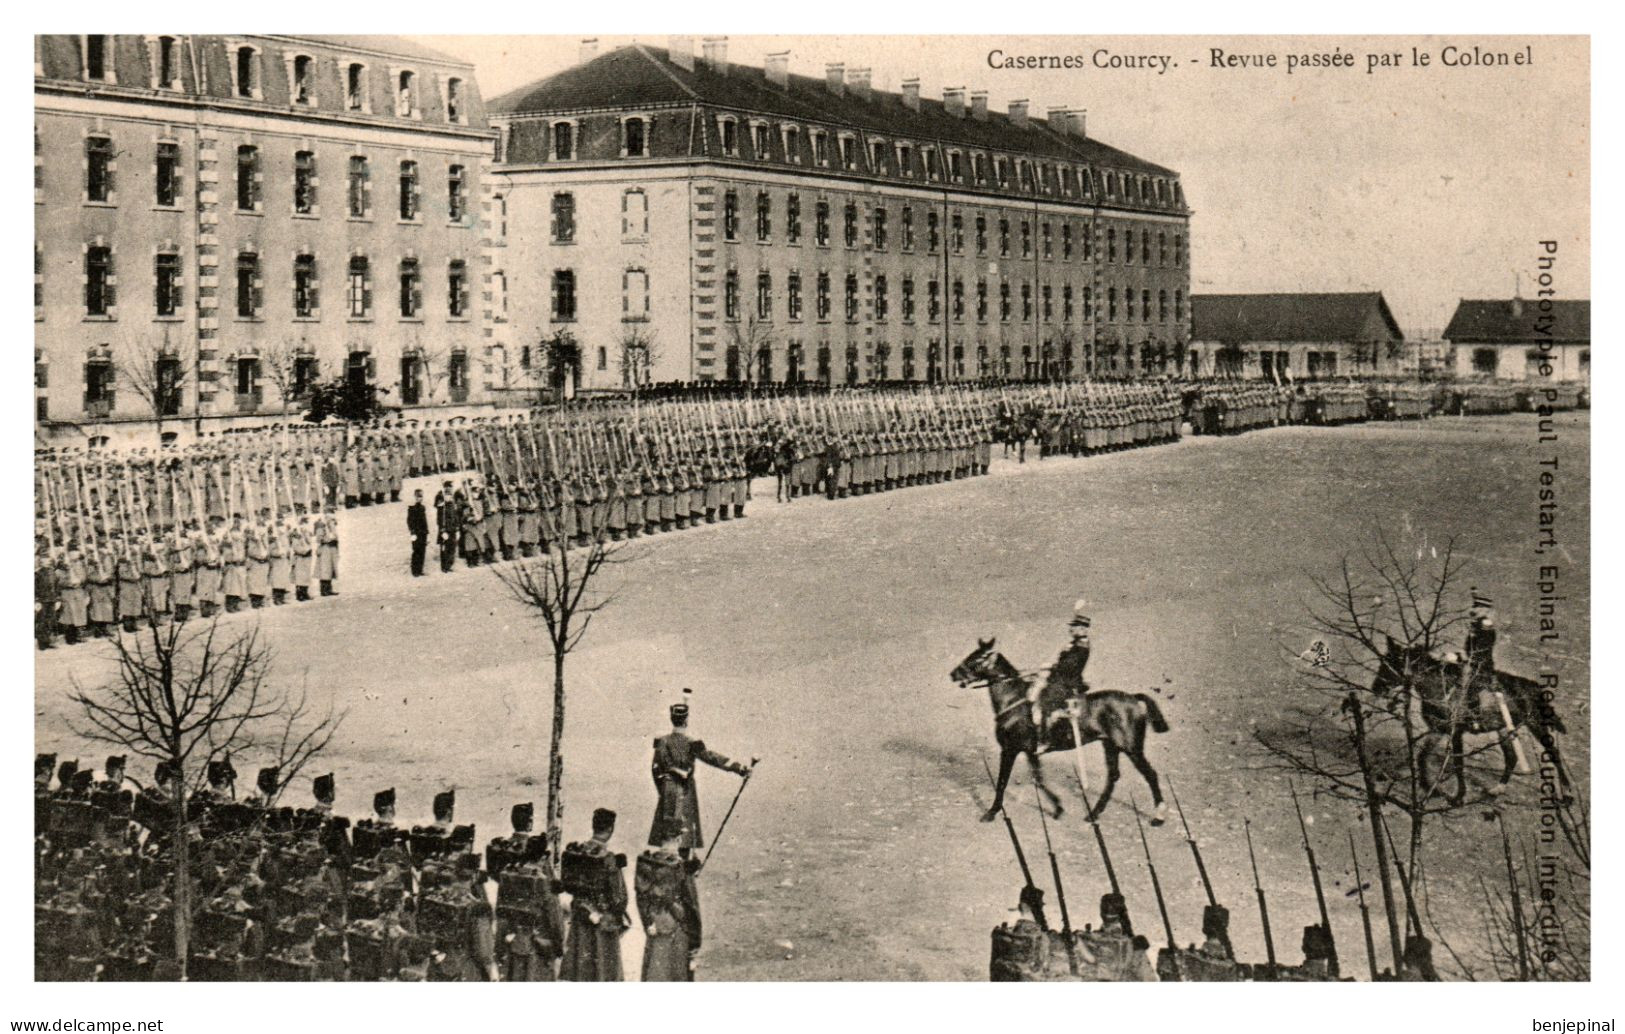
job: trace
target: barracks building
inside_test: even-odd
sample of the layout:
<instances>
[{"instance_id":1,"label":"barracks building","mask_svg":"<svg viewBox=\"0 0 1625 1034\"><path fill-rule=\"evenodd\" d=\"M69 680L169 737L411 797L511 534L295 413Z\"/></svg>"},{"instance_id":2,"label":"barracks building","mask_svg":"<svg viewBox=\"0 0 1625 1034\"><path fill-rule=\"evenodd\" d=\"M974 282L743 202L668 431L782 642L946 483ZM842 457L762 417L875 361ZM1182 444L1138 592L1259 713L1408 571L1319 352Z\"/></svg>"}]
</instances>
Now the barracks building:
<instances>
[{"instance_id":1,"label":"barracks building","mask_svg":"<svg viewBox=\"0 0 1625 1034\"><path fill-rule=\"evenodd\" d=\"M990 112L986 94L946 88L940 100L923 97L915 79L894 93L872 89L869 69L830 65L821 78L791 74L788 53L768 54L763 68L732 64L724 38L673 37L667 49L635 44L600 55L588 40L577 66L491 101L488 114L499 135L491 174L491 389L529 391L548 369L559 388L590 391L663 381L863 382L1144 375L1183 368L1190 339L1189 212L1178 174L1089 137L1082 112L1054 108L1038 119L1024 100Z\"/></svg>"},{"instance_id":2,"label":"barracks building","mask_svg":"<svg viewBox=\"0 0 1625 1034\"><path fill-rule=\"evenodd\" d=\"M56 35L35 38L35 301L36 429L39 438L92 442L167 420L172 430L207 430L277 418L316 383L342 376L382 387L386 404L407 408L463 406L481 401L483 242L481 177L493 146L472 66L419 45L389 37Z\"/></svg>"},{"instance_id":3,"label":"barracks building","mask_svg":"<svg viewBox=\"0 0 1625 1034\"><path fill-rule=\"evenodd\" d=\"M1515 298L1506 300L1461 300L1443 336L1453 345L1455 376L1512 380L1590 382L1590 325L1589 300L1527 300Z\"/></svg>"},{"instance_id":4,"label":"barracks building","mask_svg":"<svg viewBox=\"0 0 1625 1034\"><path fill-rule=\"evenodd\" d=\"M1202 294L1192 298L1193 317L1191 369L1196 375L1276 380L1309 380L1350 376L1383 376L1414 375L1418 368L1418 351L1409 345L1381 292Z\"/></svg>"}]
</instances>

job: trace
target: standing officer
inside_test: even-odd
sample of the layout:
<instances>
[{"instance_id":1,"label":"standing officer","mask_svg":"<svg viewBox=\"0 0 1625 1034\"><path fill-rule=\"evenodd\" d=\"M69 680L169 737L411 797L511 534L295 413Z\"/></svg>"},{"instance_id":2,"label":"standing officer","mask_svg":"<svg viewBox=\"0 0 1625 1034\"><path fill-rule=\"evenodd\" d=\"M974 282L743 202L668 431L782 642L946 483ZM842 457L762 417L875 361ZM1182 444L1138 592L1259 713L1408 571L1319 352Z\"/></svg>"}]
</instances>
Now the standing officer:
<instances>
[{"instance_id":1,"label":"standing officer","mask_svg":"<svg viewBox=\"0 0 1625 1034\"><path fill-rule=\"evenodd\" d=\"M414 493L414 499L407 512L407 525L412 539L410 569L413 577L423 576L429 530L426 510L421 489L416 489Z\"/></svg>"},{"instance_id":2,"label":"standing officer","mask_svg":"<svg viewBox=\"0 0 1625 1034\"><path fill-rule=\"evenodd\" d=\"M754 757L749 765L740 764L707 748L702 741L690 738L688 731L689 705L680 701L669 708L672 732L655 740L651 771L658 794L657 807L648 839L648 845L657 846L666 842L673 828L680 827L679 846L685 859L693 849L704 846L695 776L695 763L700 762L749 778L756 763Z\"/></svg>"}]
</instances>

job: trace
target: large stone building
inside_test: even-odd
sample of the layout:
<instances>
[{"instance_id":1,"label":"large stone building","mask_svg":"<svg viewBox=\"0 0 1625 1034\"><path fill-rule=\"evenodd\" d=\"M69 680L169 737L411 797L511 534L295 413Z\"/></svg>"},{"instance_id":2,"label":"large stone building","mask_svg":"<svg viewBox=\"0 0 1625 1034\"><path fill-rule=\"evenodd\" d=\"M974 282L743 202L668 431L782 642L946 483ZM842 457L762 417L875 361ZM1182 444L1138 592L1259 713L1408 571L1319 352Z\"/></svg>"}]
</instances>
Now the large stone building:
<instances>
[{"instance_id":1,"label":"large stone building","mask_svg":"<svg viewBox=\"0 0 1625 1034\"><path fill-rule=\"evenodd\" d=\"M1461 300L1443 335L1454 348L1454 373L1458 376L1513 380L1590 382L1590 339L1589 300L1556 300L1534 301L1515 298L1508 300Z\"/></svg>"},{"instance_id":2,"label":"large stone building","mask_svg":"<svg viewBox=\"0 0 1625 1034\"><path fill-rule=\"evenodd\" d=\"M789 74L789 54L768 55L765 69L730 63L726 40L675 38L667 49L634 44L597 56L589 40L581 64L490 102L499 142L492 176L494 368L504 376L492 386L529 389L545 367L584 390L618 388L634 382L738 379L843 382L1141 374L1179 367L1189 338L1189 214L1178 174L1088 137L1082 113L1053 108L1043 120L1014 100L1006 114L988 111L985 94L947 88L940 100L923 98L914 79L897 94L872 89L869 70L831 65L822 79Z\"/></svg>"},{"instance_id":3,"label":"large stone building","mask_svg":"<svg viewBox=\"0 0 1625 1034\"><path fill-rule=\"evenodd\" d=\"M146 431L158 416L173 433L275 418L317 381L340 376L378 384L390 406L459 406L480 401L482 261L481 178L492 140L471 65L393 37L59 35L35 37L35 283L37 428L46 438L101 438Z\"/></svg>"},{"instance_id":4,"label":"large stone building","mask_svg":"<svg viewBox=\"0 0 1625 1034\"><path fill-rule=\"evenodd\" d=\"M1195 295L1192 299L1193 321L1190 365L1198 375L1293 380L1348 376L1414 375L1419 365L1416 350L1407 347L1405 338L1380 291L1347 293Z\"/></svg>"}]
</instances>

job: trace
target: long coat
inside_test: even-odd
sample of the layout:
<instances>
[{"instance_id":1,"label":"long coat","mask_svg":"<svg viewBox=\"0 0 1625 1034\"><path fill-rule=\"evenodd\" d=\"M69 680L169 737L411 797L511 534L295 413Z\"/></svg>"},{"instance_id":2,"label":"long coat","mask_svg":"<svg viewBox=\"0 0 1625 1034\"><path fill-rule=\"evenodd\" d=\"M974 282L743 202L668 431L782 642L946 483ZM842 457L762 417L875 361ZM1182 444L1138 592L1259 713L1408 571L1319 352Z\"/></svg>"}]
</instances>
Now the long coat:
<instances>
[{"instance_id":1,"label":"long coat","mask_svg":"<svg viewBox=\"0 0 1625 1034\"><path fill-rule=\"evenodd\" d=\"M617 868L610 882L612 889L611 900L594 902L578 896L572 898L569 928L559 974L560 981L595 982L615 982L623 979L620 942L624 928L627 897L624 876ZM607 847L598 841L589 841L589 849L603 856L607 865L615 864Z\"/></svg>"},{"instance_id":2,"label":"long coat","mask_svg":"<svg viewBox=\"0 0 1625 1034\"><path fill-rule=\"evenodd\" d=\"M693 978L688 957L700 948L702 931L697 889L690 864L674 852L651 848L639 861L634 884L640 918L646 932L641 978L644 982L690 982Z\"/></svg>"},{"instance_id":3,"label":"long coat","mask_svg":"<svg viewBox=\"0 0 1625 1034\"><path fill-rule=\"evenodd\" d=\"M648 839L650 846L663 843L674 823L681 823L685 827L680 846L692 849L704 846L695 776L695 764L700 762L741 775L748 775L748 768L706 748L702 741L692 739L683 732L675 730L671 734L655 739L651 771L658 794L657 807Z\"/></svg>"}]
</instances>

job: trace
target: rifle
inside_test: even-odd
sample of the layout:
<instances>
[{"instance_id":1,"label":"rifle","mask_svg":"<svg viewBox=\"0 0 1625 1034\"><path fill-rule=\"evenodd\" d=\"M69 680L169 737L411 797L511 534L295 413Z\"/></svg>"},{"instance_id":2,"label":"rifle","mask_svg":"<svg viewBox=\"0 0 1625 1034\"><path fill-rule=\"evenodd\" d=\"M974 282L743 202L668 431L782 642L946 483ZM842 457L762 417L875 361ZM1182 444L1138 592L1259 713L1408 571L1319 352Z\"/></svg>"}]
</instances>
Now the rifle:
<instances>
[{"instance_id":1,"label":"rifle","mask_svg":"<svg viewBox=\"0 0 1625 1034\"><path fill-rule=\"evenodd\" d=\"M1038 798L1038 783L1034 781L1033 788L1046 844L1051 870L1061 914L1063 935L1066 947L1070 972L1074 975L1078 974L1078 962L1070 918L1057 859L1049 834L1042 800Z\"/></svg>"},{"instance_id":2,"label":"rifle","mask_svg":"<svg viewBox=\"0 0 1625 1034\"><path fill-rule=\"evenodd\" d=\"M1160 881L1149 848L1137 804L1131 794L1131 801L1144 854L1165 932L1168 947L1171 951L1176 949L1176 943L1164 897L1160 885Z\"/></svg>"},{"instance_id":3,"label":"rifle","mask_svg":"<svg viewBox=\"0 0 1625 1034\"><path fill-rule=\"evenodd\" d=\"M1370 914L1363 892L1363 881L1360 870L1357 851L1351 830L1348 835L1354 867L1359 904L1371 978L1374 982L1379 979Z\"/></svg>"},{"instance_id":4,"label":"rifle","mask_svg":"<svg viewBox=\"0 0 1625 1034\"><path fill-rule=\"evenodd\" d=\"M1164 776L1164 780L1167 785L1180 817L1186 840L1191 849L1199 875L1207 896L1209 905L1215 907L1218 903L1197 843L1192 833L1170 779Z\"/></svg>"},{"instance_id":5,"label":"rifle","mask_svg":"<svg viewBox=\"0 0 1625 1034\"><path fill-rule=\"evenodd\" d=\"M1025 882L1025 887L1036 889L1036 885L1026 858L1011 820L1001 803L1000 814L1003 819L1013 846L1017 860ZM996 781L984 756L983 763L991 784L996 787ZM1041 914L1036 917L1041 927L1047 930L1047 925Z\"/></svg>"},{"instance_id":6,"label":"rifle","mask_svg":"<svg viewBox=\"0 0 1625 1034\"><path fill-rule=\"evenodd\" d=\"M1089 816L1088 821L1093 832L1111 888L1112 893L1121 897L1120 885L1110 858L1108 848L1097 818L1085 792L1079 789ZM1132 925L1127 916L1125 906L1125 932L1132 936Z\"/></svg>"},{"instance_id":7,"label":"rifle","mask_svg":"<svg viewBox=\"0 0 1625 1034\"><path fill-rule=\"evenodd\" d=\"M1331 954L1328 963L1329 974L1334 978L1339 977L1339 963L1320 875L1314 851L1308 837L1306 824L1294 786L1289 780L1289 787L1300 827L1303 845L1307 856L1320 915L1321 924L1326 935Z\"/></svg>"},{"instance_id":8,"label":"rifle","mask_svg":"<svg viewBox=\"0 0 1625 1034\"><path fill-rule=\"evenodd\" d=\"M1250 818L1243 822L1255 882L1255 886L1269 969L1272 980L1277 973L1277 961L1267 909L1266 893L1261 884L1250 834Z\"/></svg>"}]
</instances>

